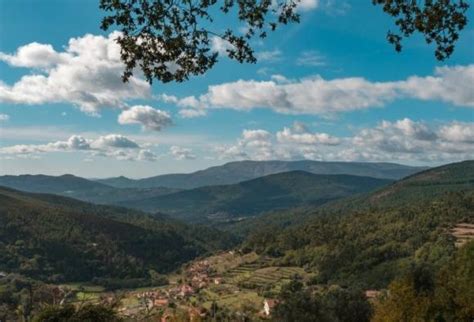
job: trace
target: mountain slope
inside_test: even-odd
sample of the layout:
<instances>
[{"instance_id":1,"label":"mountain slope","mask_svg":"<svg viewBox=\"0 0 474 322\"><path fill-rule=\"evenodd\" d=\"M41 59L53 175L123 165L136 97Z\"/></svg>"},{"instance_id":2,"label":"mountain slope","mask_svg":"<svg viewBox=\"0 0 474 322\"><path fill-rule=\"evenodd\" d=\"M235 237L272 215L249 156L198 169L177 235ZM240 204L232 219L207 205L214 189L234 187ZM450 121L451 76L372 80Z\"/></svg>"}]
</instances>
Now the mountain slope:
<instances>
[{"instance_id":1,"label":"mountain slope","mask_svg":"<svg viewBox=\"0 0 474 322\"><path fill-rule=\"evenodd\" d=\"M302 171L294 171L266 176L232 185L203 187L126 203L128 207L132 207L148 211L159 211L188 220L195 220L207 218L221 218L225 219L255 215L269 210L282 209L298 206L317 206L329 201L358 193L369 191L392 182L391 180L345 175L317 175Z\"/></svg>"},{"instance_id":2,"label":"mountain slope","mask_svg":"<svg viewBox=\"0 0 474 322\"><path fill-rule=\"evenodd\" d=\"M0 176L0 185L14 189L28 192L45 193L55 194L70 197L84 201L102 204L114 204L119 201L123 202L157 196L169 193L175 192L179 189L161 188L133 189L121 189L112 187L108 185L67 174L68 175L56 176L38 175Z\"/></svg>"},{"instance_id":3,"label":"mountain slope","mask_svg":"<svg viewBox=\"0 0 474 322\"><path fill-rule=\"evenodd\" d=\"M62 194L73 193L76 191L95 190L112 190L109 186L103 184L78 177L68 174L60 176L36 175L24 175L14 176L8 175L0 177L0 185L19 190L31 192Z\"/></svg>"},{"instance_id":4,"label":"mountain slope","mask_svg":"<svg viewBox=\"0 0 474 322\"><path fill-rule=\"evenodd\" d=\"M13 272L39 279L58 282L63 281L90 281L94 279L119 279L124 280L147 277L149 268L162 273L176 268L182 263L207 252L230 244L226 237L211 229L188 226L162 216L153 217L139 212L115 207L97 206L72 199L51 195L25 193L6 188L0 187L0 271Z\"/></svg>"},{"instance_id":5,"label":"mountain slope","mask_svg":"<svg viewBox=\"0 0 474 322\"><path fill-rule=\"evenodd\" d=\"M431 200L447 192L463 191L472 189L474 182L474 161L468 160L462 162L449 164L423 171L400 180L391 185L382 188L366 196L355 197L352 201L345 200L328 206L336 208L356 208L373 207L384 208L416 203L426 200Z\"/></svg>"},{"instance_id":6,"label":"mountain slope","mask_svg":"<svg viewBox=\"0 0 474 322\"><path fill-rule=\"evenodd\" d=\"M452 228L460 223L474 223L474 161L467 161L435 168L412 176L359 198L337 201L337 207L327 207L299 210L283 211L243 222L241 226L233 229L250 232L243 248L275 256L275 260L285 266L300 265L311 271L317 272L318 276L316 283L340 283L368 288L385 288L394 277L402 275L410 269L421 265L430 269L442 266L452 255L456 246L456 238L450 233Z\"/></svg>"},{"instance_id":7,"label":"mountain slope","mask_svg":"<svg viewBox=\"0 0 474 322\"><path fill-rule=\"evenodd\" d=\"M135 180L122 177L97 180L98 182L121 188L127 187L132 188L166 187L182 189L189 189L206 186L234 184L240 182L253 179L264 176L273 174L299 170L317 174L342 174L372 177L386 179L399 179L425 169L427 169L422 167L412 167L398 164L388 163L339 162L327 162L305 160L301 161L247 161L231 162L226 164L187 174L170 174Z\"/></svg>"}]
</instances>

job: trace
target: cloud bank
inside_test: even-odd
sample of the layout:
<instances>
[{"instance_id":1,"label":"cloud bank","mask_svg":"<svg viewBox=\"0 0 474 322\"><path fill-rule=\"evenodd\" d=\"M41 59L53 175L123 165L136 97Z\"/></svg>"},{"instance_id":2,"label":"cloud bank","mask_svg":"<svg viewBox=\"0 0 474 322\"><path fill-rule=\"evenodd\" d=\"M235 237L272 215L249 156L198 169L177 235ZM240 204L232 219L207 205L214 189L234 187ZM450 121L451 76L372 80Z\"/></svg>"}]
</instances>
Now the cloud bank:
<instances>
[{"instance_id":1,"label":"cloud bank","mask_svg":"<svg viewBox=\"0 0 474 322\"><path fill-rule=\"evenodd\" d=\"M295 80L289 80L281 76L268 81L242 80L209 86L207 92L199 96L191 96L180 99L174 97L176 105L186 110L186 115L192 115L189 110L218 109L229 109L241 111L248 111L260 108L272 110L277 113L290 114L325 115L381 107L397 99L412 99L442 101L460 107L474 108L474 92L471 87L474 82L474 64L465 66L443 67L436 68L433 76L413 76L401 81L374 82L360 77L339 78L330 80L318 76ZM200 112L193 116L200 116L206 113Z\"/></svg>"},{"instance_id":2,"label":"cloud bank","mask_svg":"<svg viewBox=\"0 0 474 322\"><path fill-rule=\"evenodd\" d=\"M116 134L109 134L93 139L88 139L78 135L73 135L64 141L56 141L44 144L40 144L16 145L0 148L0 155L15 157L36 157L41 154L45 153L60 152L81 152L86 153L90 156L97 156L111 158L119 160L138 161L154 161L158 158L152 151L141 146L134 141L122 135Z\"/></svg>"},{"instance_id":3,"label":"cloud bank","mask_svg":"<svg viewBox=\"0 0 474 322\"><path fill-rule=\"evenodd\" d=\"M303 159L331 161L335 160L346 161L393 161L413 163L437 163L450 162L474 158L474 122L452 122L434 126L430 126L423 122L405 118L394 122L384 121L371 128L364 128L355 132L353 136L343 137L337 137L326 133L310 131L306 125L296 122L290 127L285 127L280 131L273 133L261 129L251 130L244 130L235 144L231 145L221 145L216 148L216 153L221 159L240 160L244 159L263 160L272 160L276 159L289 160L296 160Z\"/></svg>"}]
</instances>

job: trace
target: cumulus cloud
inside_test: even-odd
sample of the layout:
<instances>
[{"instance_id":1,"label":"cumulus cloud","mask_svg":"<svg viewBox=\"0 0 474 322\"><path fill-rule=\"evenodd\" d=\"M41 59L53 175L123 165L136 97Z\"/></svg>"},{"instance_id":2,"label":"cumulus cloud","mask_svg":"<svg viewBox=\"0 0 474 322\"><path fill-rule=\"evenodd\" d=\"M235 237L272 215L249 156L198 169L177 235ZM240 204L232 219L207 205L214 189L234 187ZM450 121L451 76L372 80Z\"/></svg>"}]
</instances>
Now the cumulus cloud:
<instances>
[{"instance_id":1,"label":"cumulus cloud","mask_svg":"<svg viewBox=\"0 0 474 322\"><path fill-rule=\"evenodd\" d=\"M0 122L5 122L9 120L10 118L10 116L6 114L1 114L0 112Z\"/></svg>"},{"instance_id":2,"label":"cumulus cloud","mask_svg":"<svg viewBox=\"0 0 474 322\"><path fill-rule=\"evenodd\" d=\"M181 99L176 98L176 104L183 109L195 108L210 109L231 109L245 111L261 108L270 109L278 113L289 114L298 114L329 115L337 113L380 107L397 99L412 98L426 100L441 100L457 106L468 107L474 107L474 92L471 85L474 81L474 65L466 66L442 67L435 70L434 76L421 77L413 76L401 81L375 82L359 77L338 78L330 80L317 76L296 80L291 80L281 77L284 81L273 78L269 81L243 80L209 86L207 92L199 96L192 96Z\"/></svg>"},{"instance_id":3,"label":"cumulus cloud","mask_svg":"<svg viewBox=\"0 0 474 322\"><path fill-rule=\"evenodd\" d=\"M474 80L474 65L467 65L469 66L437 67L433 76L424 77L412 76L405 81L398 84L402 94L406 96L423 100L440 100L457 106L474 107L474 92L473 88Z\"/></svg>"},{"instance_id":4,"label":"cumulus cloud","mask_svg":"<svg viewBox=\"0 0 474 322\"><path fill-rule=\"evenodd\" d=\"M78 135L73 135L64 141L56 141L43 144L14 145L0 148L0 155L7 155L15 157L36 157L40 154L54 152L82 152L86 153L90 156L99 156L113 158L119 160L143 160L152 161L157 159L157 156L150 150L142 147L134 141L122 135L116 134L107 134L109 135L100 136L95 139L88 139Z\"/></svg>"},{"instance_id":5,"label":"cumulus cloud","mask_svg":"<svg viewBox=\"0 0 474 322\"><path fill-rule=\"evenodd\" d=\"M91 146L98 149L115 148L127 148L125 149L133 148L131 149L139 148L139 145L135 142L122 135L114 134L110 134L108 135L99 137L99 138L92 142Z\"/></svg>"},{"instance_id":6,"label":"cumulus cloud","mask_svg":"<svg viewBox=\"0 0 474 322\"><path fill-rule=\"evenodd\" d=\"M82 37L72 38L62 52L58 52L50 44L31 43L21 47L13 54L0 53L0 59L14 67L32 68L32 73L21 77L15 84L11 85L0 82L0 102L23 104L70 103L77 106L83 111L90 114L98 114L101 108L123 108L127 106L126 101L130 99L145 98L150 96L150 85L145 81L137 77L132 77L128 83L123 83L121 77L124 67L120 59L120 47L114 40L119 36L119 32L114 32L106 37L87 34Z\"/></svg>"},{"instance_id":7,"label":"cumulus cloud","mask_svg":"<svg viewBox=\"0 0 474 322\"><path fill-rule=\"evenodd\" d=\"M236 145L226 146L218 146L216 149L220 159L244 159L267 160L271 159L274 154L272 140L272 134L266 130L258 129L254 130L244 129Z\"/></svg>"},{"instance_id":8,"label":"cumulus cloud","mask_svg":"<svg viewBox=\"0 0 474 322\"><path fill-rule=\"evenodd\" d=\"M445 140L449 142L455 142L474 143L474 123L454 122L450 124L442 126L440 130L439 136Z\"/></svg>"},{"instance_id":9,"label":"cumulus cloud","mask_svg":"<svg viewBox=\"0 0 474 322\"><path fill-rule=\"evenodd\" d=\"M277 132L276 136L278 141L282 143L291 143L307 145L321 144L326 145L336 145L340 144L341 140L326 133L314 133L310 132L304 124L300 123L295 123L292 128L285 127L282 131Z\"/></svg>"},{"instance_id":10,"label":"cumulus cloud","mask_svg":"<svg viewBox=\"0 0 474 322\"><path fill-rule=\"evenodd\" d=\"M15 67L38 68L48 68L65 61L67 59L67 55L56 52L51 45L47 44L42 44L35 42L22 46L17 49L16 53L11 55L0 52L0 60L4 61L10 65Z\"/></svg>"},{"instance_id":11,"label":"cumulus cloud","mask_svg":"<svg viewBox=\"0 0 474 322\"><path fill-rule=\"evenodd\" d=\"M452 122L434 126L421 121L416 121L406 118L395 121L383 121L373 127L358 130L351 136L336 136L325 133L319 133L311 132L305 124L297 122L290 127L285 127L274 134L264 130L244 130L234 145L217 147L218 158L237 160L243 159L264 160L278 159L295 160L304 159L334 161L389 161L431 163L450 162L474 158L474 123Z\"/></svg>"},{"instance_id":12,"label":"cumulus cloud","mask_svg":"<svg viewBox=\"0 0 474 322\"><path fill-rule=\"evenodd\" d=\"M196 159L196 155L193 154L191 149L178 146L171 146L170 149L170 154L177 160L192 160Z\"/></svg>"},{"instance_id":13,"label":"cumulus cloud","mask_svg":"<svg viewBox=\"0 0 474 322\"><path fill-rule=\"evenodd\" d=\"M163 128L172 124L171 116L165 111L160 110L146 105L136 105L127 110L121 112L118 118L118 122L121 124L138 124L142 125L143 129L148 130L159 131L163 129Z\"/></svg>"}]
</instances>

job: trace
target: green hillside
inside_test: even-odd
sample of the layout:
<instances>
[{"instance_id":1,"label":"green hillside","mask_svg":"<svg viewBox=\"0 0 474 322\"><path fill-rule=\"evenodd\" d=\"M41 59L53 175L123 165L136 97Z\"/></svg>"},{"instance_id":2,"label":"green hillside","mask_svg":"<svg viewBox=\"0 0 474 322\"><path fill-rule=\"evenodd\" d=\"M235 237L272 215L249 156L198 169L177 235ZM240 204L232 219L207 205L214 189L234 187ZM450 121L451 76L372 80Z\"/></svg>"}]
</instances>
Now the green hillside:
<instances>
[{"instance_id":1,"label":"green hillside","mask_svg":"<svg viewBox=\"0 0 474 322\"><path fill-rule=\"evenodd\" d=\"M17 273L37 279L55 282L74 281L106 281L117 280L125 283L133 279L146 280L150 269L160 272L167 272L176 268L182 263L213 250L230 246L231 239L209 228L190 227L163 216L152 217L145 214L120 208L94 205L58 196L25 193L0 187L0 271Z\"/></svg>"},{"instance_id":2,"label":"green hillside","mask_svg":"<svg viewBox=\"0 0 474 322\"><path fill-rule=\"evenodd\" d=\"M427 200L432 200L442 195L448 191L457 191L470 190L474 184L474 161L467 160L462 162L449 164L423 171L407 177L377 191L367 195L359 196L346 200L342 200L326 205L329 209L333 208L339 211L357 208L359 209L372 208L394 208Z\"/></svg>"},{"instance_id":3,"label":"green hillside","mask_svg":"<svg viewBox=\"0 0 474 322\"><path fill-rule=\"evenodd\" d=\"M203 187L136 201L124 202L123 205L153 212L160 211L181 218L189 220L219 219L223 220L256 215L270 210L291 208L297 206L317 206L333 200L355 194L372 190L381 186L389 184L391 180L345 175L317 175L301 171L294 171L262 177L232 185Z\"/></svg>"},{"instance_id":4,"label":"green hillside","mask_svg":"<svg viewBox=\"0 0 474 322\"><path fill-rule=\"evenodd\" d=\"M338 202L335 206L312 209L282 211L242 223L243 226L232 228L250 232L243 248L274 256L281 265L298 265L318 274L317 283L341 283L345 285L361 285L367 288L377 288L386 287L391 280L407 271L415 265L424 265L428 267L439 267L449 259L455 248L456 240L450 231L457 223L474 223L474 182L472 178L474 162L468 161L435 168L410 177L362 197Z\"/></svg>"}]
</instances>

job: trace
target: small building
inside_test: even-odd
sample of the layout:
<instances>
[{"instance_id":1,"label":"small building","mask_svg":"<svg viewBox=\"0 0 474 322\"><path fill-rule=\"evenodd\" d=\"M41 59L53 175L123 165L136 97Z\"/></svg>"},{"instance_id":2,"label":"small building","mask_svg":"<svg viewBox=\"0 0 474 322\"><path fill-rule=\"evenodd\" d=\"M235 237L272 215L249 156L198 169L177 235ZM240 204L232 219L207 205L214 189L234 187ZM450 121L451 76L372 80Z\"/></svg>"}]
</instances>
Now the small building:
<instances>
[{"instance_id":1,"label":"small building","mask_svg":"<svg viewBox=\"0 0 474 322\"><path fill-rule=\"evenodd\" d=\"M278 301L274 299L265 299L264 301L264 305L263 309L264 313L266 316L270 316L272 313L274 308L278 305Z\"/></svg>"},{"instance_id":2,"label":"small building","mask_svg":"<svg viewBox=\"0 0 474 322\"><path fill-rule=\"evenodd\" d=\"M366 298L369 299L374 299L378 297L382 294L382 292L377 290L366 290L365 293Z\"/></svg>"},{"instance_id":3,"label":"small building","mask_svg":"<svg viewBox=\"0 0 474 322\"><path fill-rule=\"evenodd\" d=\"M169 300L165 298L159 298L154 300L154 306L157 307L164 307L168 306L169 302Z\"/></svg>"}]
</instances>

